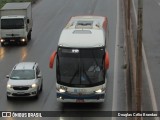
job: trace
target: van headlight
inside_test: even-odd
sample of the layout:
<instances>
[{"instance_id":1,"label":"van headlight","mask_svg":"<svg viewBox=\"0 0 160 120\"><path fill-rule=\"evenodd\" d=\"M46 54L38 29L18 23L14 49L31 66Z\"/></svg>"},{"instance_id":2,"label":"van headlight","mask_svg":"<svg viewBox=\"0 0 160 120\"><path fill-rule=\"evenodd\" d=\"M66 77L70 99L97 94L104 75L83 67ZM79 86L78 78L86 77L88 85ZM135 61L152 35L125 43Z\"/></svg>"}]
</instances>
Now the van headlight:
<instances>
[{"instance_id":1,"label":"van headlight","mask_svg":"<svg viewBox=\"0 0 160 120\"><path fill-rule=\"evenodd\" d=\"M8 84L7 83L7 88L12 88L12 85Z\"/></svg>"},{"instance_id":2,"label":"van headlight","mask_svg":"<svg viewBox=\"0 0 160 120\"><path fill-rule=\"evenodd\" d=\"M32 88L36 88L37 86L37 84L32 84Z\"/></svg>"},{"instance_id":3,"label":"van headlight","mask_svg":"<svg viewBox=\"0 0 160 120\"><path fill-rule=\"evenodd\" d=\"M102 93L104 91L101 89L99 89L94 92L98 93Z\"/></svg>"},{"instance_id":4,"label":"van headlight","mask_svg":"<svg viewBox=\"0 0 160 120\"><path fill-rule=\"evenodd\" d=\"M67 91L65 90L60 88L59 91L59 92L63 93Z\"/></svg>"}]
</instances>

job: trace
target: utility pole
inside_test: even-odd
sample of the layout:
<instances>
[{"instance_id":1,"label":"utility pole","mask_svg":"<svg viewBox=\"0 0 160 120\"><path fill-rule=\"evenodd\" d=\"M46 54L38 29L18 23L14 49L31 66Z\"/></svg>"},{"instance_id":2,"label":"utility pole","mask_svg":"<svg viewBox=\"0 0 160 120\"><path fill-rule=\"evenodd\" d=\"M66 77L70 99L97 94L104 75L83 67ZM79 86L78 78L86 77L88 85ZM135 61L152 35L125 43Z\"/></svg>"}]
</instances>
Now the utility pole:
<instances>
[{"instance_id":1,"label":"utility pole","mask_svg":"<svg viewBox=\"0 0 160 120\"><path fill-rule=\"evenodd\" d=\"M131 0L127 0L126 3L128 5L126 5L127 21L127 32L126 30L127 36L127 43L126 41L127 45L128 60L127 62L128 66L127 71L127 86L130 87L131 87L131 82L133 79L133 75L132 77L133 73L132 58L133 54L131 48L132 44L131 46L131 39L132 41L131 36ZM130 111L134 110L133 109L133 101L132 94L132 90L127 92L130 93L128 96L129 97L132 99L128 99L128 106L129 104L128 109ZM128 120L133 120L133 118L128 118Z\"/></svg>"},{"instance_id":2,"label":"utility pole","mask_svg":"<svg viewBox=\"0 0 160 120\"><path fill-rule=\"evenodd\" d=\"M136 72L137 70L136 79L136 110L137 112L141 112L141 105L142 101L141 103L142 87L142 24L143 20L142 16L143 8L143 0L138 0L138 22L137 37L137 61L136 59L137 64L137 68ZM137 117L137 120L141 120L141 117Z\"/></svg>"},{"instance_id":3,"label":"utility pole","mask_svg":"<svg viewBox=\"0 0 160 120\"><path fill-rule=\"evenodd\" d=\"M128 20L128 27L129 37L130 39L130 25L131 15L130 11L131 11L130 5L131 7L131 0L128 0L128 6L127 4L128 8L127 12L128 10L128 13L127 20L128 18L127 22Z\"/></svg>"}]
</instances>

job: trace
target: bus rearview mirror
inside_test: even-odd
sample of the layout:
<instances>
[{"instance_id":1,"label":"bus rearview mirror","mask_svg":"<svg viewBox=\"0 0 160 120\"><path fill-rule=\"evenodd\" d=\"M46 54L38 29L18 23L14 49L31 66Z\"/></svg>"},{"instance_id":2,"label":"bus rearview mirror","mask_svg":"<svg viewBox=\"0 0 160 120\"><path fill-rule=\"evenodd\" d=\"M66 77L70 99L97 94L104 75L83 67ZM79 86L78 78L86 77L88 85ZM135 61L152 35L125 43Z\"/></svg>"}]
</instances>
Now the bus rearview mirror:
<instances>
[{"instance_id":1,"label":"bus rearview mirror","mask_svg":"<svg viewBox=\"0 0 160 120\"><path fill-rule=\"evenodd\" d=\"M54 62L57 52L55 51L54 51L51 56L50 59L49 67L52 68L53 68Z\"/></svg>"},{"instance_id":2,"label":"bus rearview mirror","mask_svg":"<svg viewBox=\"0 0 160 120\"><path fill-rule=\"evenodd\" d=\"M107 51L106 50L105 57L105 69L107 70L109 67L109 56Z\"/></svg>"}]
</instances>

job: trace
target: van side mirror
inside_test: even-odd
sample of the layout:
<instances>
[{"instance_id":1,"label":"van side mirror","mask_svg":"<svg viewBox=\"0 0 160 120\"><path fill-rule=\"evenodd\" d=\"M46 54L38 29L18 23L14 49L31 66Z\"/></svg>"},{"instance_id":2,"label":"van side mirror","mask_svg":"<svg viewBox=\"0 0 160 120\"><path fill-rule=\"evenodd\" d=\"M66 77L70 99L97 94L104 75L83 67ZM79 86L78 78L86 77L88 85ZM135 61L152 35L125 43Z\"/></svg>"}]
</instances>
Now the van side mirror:
<instances>
[{"instance_id":1,"label":"van side mirror","mask_svg":"<svg viewBox=\"0 0 160 120\"><path fill-rule=\"evenodd\" d=\"M42 76L43 75L38 75L37 78L41 78Z\"/></svg>"},{"instance_id":2,"label":"van side mirror","mask_svg":"<svg viewBox=\"0 0 160 120\"><path fill-rule=\"evenodd\" d=\"M6 75L6 78L9 78L9 75Z\"/></svg>"},{"instance_id":3,"label":"van side mirror","mask_svg":"<svg viewBox=\"0 0 160 120\"><path fill-rule=\"evenodd\" d=\"M55 51L54 51L51 56L50 59L49 67L52 68L53 68L54 62L57 52Z\"/></svg>"},{"instance_id":4,"label":"van side mirror","mask_svg":"<svg viewBox=\"0 0 160 120\"><path fill-rule=\"evenodd\" d=\"M107 51L106 50L105 57L105 69L107 70L109 67L109 55Z\"/></svg>"},{"instance_id":5,"label":"van side mirror","mask_svg":"<svg viewBox=\"0 0 160 120\"><path fill-rule=\"evenodd\" d=\"M28 25L30 21L28 20L30 19L27 19L27 23Z\"/></svg>"}]
</instances>

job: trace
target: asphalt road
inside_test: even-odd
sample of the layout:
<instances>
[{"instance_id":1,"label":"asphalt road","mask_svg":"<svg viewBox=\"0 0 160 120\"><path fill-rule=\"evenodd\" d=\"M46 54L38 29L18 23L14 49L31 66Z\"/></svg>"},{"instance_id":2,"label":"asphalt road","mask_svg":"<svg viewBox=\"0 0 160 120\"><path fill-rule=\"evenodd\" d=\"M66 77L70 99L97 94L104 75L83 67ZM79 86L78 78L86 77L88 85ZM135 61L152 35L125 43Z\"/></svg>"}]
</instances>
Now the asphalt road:
<instances>
[{"instance_id":1,"label":"asphalt road","mask_svg":"<svg viewBox=\"0 0 160 120\"><path fill-rule=\"evenodd\" d=\"M156 15L160 9L160 0L147 0L145 1L144 2L144 21L144 36L143 34L144 40L144 47L145 49L148 62L148 64L154 89L156 100L157 109L160 110L160 91L159 93L160 77L159 71L160 65L160 53L159 55L160 49L160 33L159 35L160 29L160 25L159 27L160 21L160 16L158 15Z\"/></svg>"},{"instance_id":2,"label":"asphalt road","mask_svg":"<svg viewBox=\"0 0 160 120\"><path fill-rule=\"evenodd\" d=\"M0 111L64 111L69 111L86 110L90 111L94 110L101 111L127 111L126 98L126 90L125 73L122 67L124 63L124 56L123 41L124 39L122 15L121 0L39 0L33 7L33 26L32 39L27 46L16 46L0 47ZM49 60L50 56L54 50L56 50L59 37L62 30L72 15L73 16L77 15L100 15L108 17L109 25L109 34L108 49L110 57L110 67L108 73L108 78L106 98L105 102L102 104L61 104L56 101L56 92L55 84L56 82L55 69L49 69ZM10 73L11 70L15 64L22 61L33 61L38 62L43 75L44 81L44 85L42 93L40 95L38 100L34 100L29 98L19 99L21 98L13 99L7 102L6 93L6 86L7 80L5 76ZM92 117L89 119L96 120L123 120L126 118ZM50 118L41 118L46 120L54 119L59 120L63 120L74 119L76 118L67 118L58 117ZM85 120L89 118L84 117L77 117L76 120ZM4 118L0 118L4 120L8 120L10 119ZM17 120L18 118L13 118L12 120ZM33 120L39 120L39 118Z\"/></svg>"}]
</instances>

